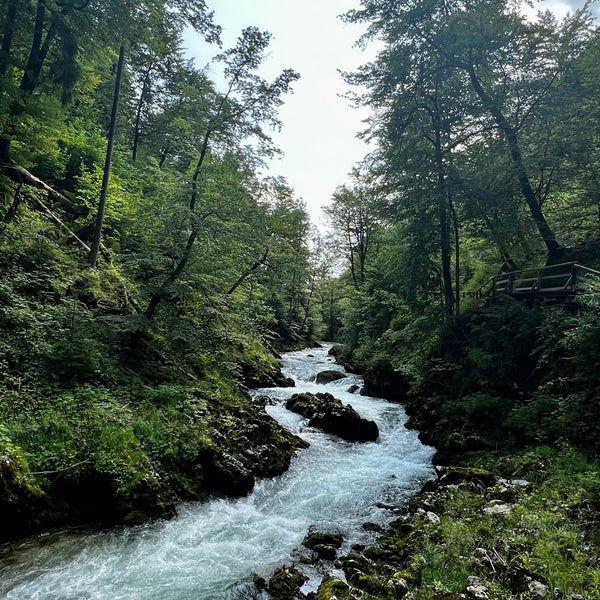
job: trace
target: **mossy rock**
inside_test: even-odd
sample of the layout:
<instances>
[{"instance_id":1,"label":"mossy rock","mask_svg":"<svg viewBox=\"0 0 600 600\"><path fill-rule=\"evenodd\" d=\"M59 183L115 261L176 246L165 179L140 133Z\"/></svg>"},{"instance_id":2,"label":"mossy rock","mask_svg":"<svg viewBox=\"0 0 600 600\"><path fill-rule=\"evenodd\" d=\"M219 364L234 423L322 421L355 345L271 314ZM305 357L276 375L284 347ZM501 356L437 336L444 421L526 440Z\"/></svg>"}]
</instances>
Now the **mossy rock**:
<instances>
[{"instance_id":1,"label":"mossy rock","mask_svg":"<svg viewBox=\"0 0 600 600\"><path fill-rule=\"evenodd\" d=\"M335 546L324 544L318 544L313 547L313 551L316 555L319 560L326 560L330 561L335 560L337 554L337 550Z\"/></svg>"},{"instance_id":2,"label":"mossy rock","mask_svg":"<svg viewBox=\"0 0 600 600\"><path fill-rule=\"evenodd\" d=\"M334 598L338 600L349 600L357 597L352 592L351 588L344 582L334 577L328 575L323 580L319 586L314 600L333 600Z\"/></svg>"},{"instance_id":3,"label":"mossy rock","mask_svg":"<svg viewBox=\"0 0 600 600\"><path fill-rule=\"evenodd\" d=\"M385 562L390 562L390 560L395 553L383 548L375 546L376 547L372 547L366 548L364 552L363 551L364 556L376 562L384 563Z\"/></svg>"},{"instance_id":4,"label":"mossy rock","mask_svg":"<svg viewBox=\"0 0 600 600\"><path fill-rule=\"evenodd\" d=\"M445 486L452 485L456 485L467 482L480 482L487 487L491 487L495 485L497 480L496 476L489 471L482 469L471 467L456 467L444 467L439 469L439 484Z\"/></svg>"},{"instance_id":5,"label":"mossy rock","mask_svg":"<svg viewBox=\"0 0 600 600\"><path fill-rule=\"evenodd\" d=\"M301 543L306 547L313 550L316 546L323 545L332 546L335 548L340 548L344 537L339 533L335 532L331 532L309 531L309 532Z\"/></svg>"},{"instance_id":6,"label":"mossy rock","mask_svg":"<svg viewBox=\"0 0 600 600\"><path fill-rule=\"evenodd\" d=\"M378 440L379 432L377 424L373 421L363 418L349 405L344 404L329 393L302 393L293 395L286 403L286 408L309 419L309 425L338 436L348 441L366 442Z\"/></svg>"},{"instance_id":7,"label":"mossy rock","mask_svg":"<svg viewBox=\"0 0 600 600\"><path fill-rule=\"evenodd\" d=\"M252 388L294 387L296 382L292 379L282 374L281 368L278 363L261 363L255 362L253 363L241 363L240 367L243 379L247 387Z\"/></svg>"},{"instance_id":8,"label":"mossy rock","mask_svg":"<svg viewBox=\"0 0 600 600\"><path fill-rule=\"evenodd\" d=\"M208 460L203 464L205 473L205 479L209 491L223 494L229 496L244 496L250 493L254 487L255 481L253 474L239 459L227 452L209 452Z\"/></svg>"},{"instance_id":9,"label":"mossy rock","mask_svg":"<svg viewBox=\"0 0 600 600\"><path fill-rule=\"evenodd\" d=\"M307 579L306 577L293 567L282 567L277 569L269 581L267 588L272 600L292 600L298 596L301 588Z\"/></svg>"},{"instance_id":10,"label":"mossy rock","mask_svg":"<svg viewBox=\"0 0 600 600\"><path fill-rule=\"evenodd\" d=\"M151 474L147 473L130 486L119 488L115 494L116 502L116 513L119 521L128 524L141 524L156 518L170 519L176 516L176 498L171 489L164 484Z\"/></svg>"},{"instance_id":11,"label":"mossy rock","mask_svg":"<svg viewBox=\"0 0 600 600\"><path fill-rule=\"evenodd\" d=\"M218 422L214 424L219 431L220 438L219 445L229 450L229 454L237 460L245 470L250 472L254 477L273 477L279 475L287 470L292 459L298 450L308 447L308 443L279 424L268 414L263 406L247 403L234 410L227 428ZM214 459L209 455L209 460L204 462L210 464ZM243 495L233 493L228 495Z\"/></svg>"},{"instance_id":12,"label":"mossy rock","mask_svg":"<svg viewBox=\"0 0 600 600\"><path fill-rule=\"evenodd\" d=\"M362 528L366 531L380 533L384 530L383 529L379 524L371 522L367 522L363 523Z\"/></svg>"},{"instance_id":13,"label":"mossy rock","mask_svg":"<svg viewBox=\"0 0 600 600\"><path fill-rule=\"evenodd\" d=\"M396 598L396 593L395 586L391 585L384 579L364 573L358 573L349 578L349 581L356 587L366 592L371 595L381 599L388 598Z\"/></svg>"},{"instance_id":14,"label":"mossy rock","mask_svg":"<svg viewBox=\"0 0 600 600\"><path fill-rule=\"evenodd\" d=\"M405 401L410 388L410 384L406 376L395 369L392 365L390 360L387 356L377 355L370 362L364 372L364 388L361 393L364 395L380 397L391 401L400 402Z\"/></svg>"}]
</instances>

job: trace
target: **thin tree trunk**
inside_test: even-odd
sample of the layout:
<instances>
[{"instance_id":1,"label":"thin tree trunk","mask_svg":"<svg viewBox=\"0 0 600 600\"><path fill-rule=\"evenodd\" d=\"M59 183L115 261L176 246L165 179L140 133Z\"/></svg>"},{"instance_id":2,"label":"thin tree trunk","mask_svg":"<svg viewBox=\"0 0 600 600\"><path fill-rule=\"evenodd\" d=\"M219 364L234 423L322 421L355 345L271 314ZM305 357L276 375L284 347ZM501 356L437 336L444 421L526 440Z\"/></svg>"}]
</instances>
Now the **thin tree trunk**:
<instances>
[{"instance_id":1,"label":"thin tree trunk","mask_svg":"<svg viewBox=\"0 0 600 600\"><path fill-rule=\"evenodd\" d=\"M451 257L450 240L448 218L448 204L444 163L444 154L442 146L442 136L440 118L440 110L437 101L433 113L433 121L435 140L435 155L437 175L436 194L437 192L439 223L441 260L442 268L442 280L444 304L444 311L447 319L451 319L454 314L454 294L452 282L451 265Z\"/></svg>"},{"instance_id":2,"label":"thin tree trunk","mask_svg":"<svg viewBox=\"0 0 600 600\"><path fill-rule=\"evenodd\" d=\"M142 89L140 93L140 97L136 109L136 114L134 128L134 132L132 150L132 161L136 162L138 148L141 134L141 129L140 127L142 111L143 110L145 97L148 93L150 85L150 75L153 65L150 65L147 70L144 79Z\"/></svg>"},{"instance_id":3,"label":"thin tree trunk","mask_svg":"<svg viewBox=\"0 0 600 600\"><path fill-rule=\"evenodd\" d=\"M460 313L460 244L459 246L460 238L460 233L457 213L452 199L452 194L449 194L448 201L453 225L455 252L455 270L454 268L455 275L454 279L455 289L455 313L458 317Z\"/></svg>"},{"instance_id":4,"label":"thin tree trunk","mask_svg":"<svg viewBox=\"0 0 600 600\"><path fill-rule=\"evenodd\" d=\"M101 235L109 183L110 171L116 126L121 81L125 51L124 46L121 46L119 56L116 78L108 140L104 169L102 187L99 202L97 215L89 260L92 268L96 267L100 246Z\"/></svg>"},{"instance_id":5,"label":"thin tree trunk","mask_svg":"<svg viewBox=\"0 0 600 600\"><path fill-rule=\"evenodd\" d=\"M8 0L4 25L2 43L0 50L0 77L4 77L6 75L10 61L12 44L15 28L18 3L18 0Z\"/></svg>"},{"instance_id":6,"label":"thin tree trunk","mask_svg":"<svg viewBox=\"0 0 600 600\"><path fill-rule=\"evenodd\" d=\"M158 165L159 169L163 169L162 168L170 150L170 146L166 146L161 152L159 161Z\"/></svg>"},{"instance_id":7,"label":"thin tree trunk","mask_svg":"<svg viewBox=\"0 0 600 600\"><path fill-rule=\"evenodd\" d=\"M33 38L28 59L20 85L19 89L23 95L29 95L34 91L38 84L43 64L48 54L50 47L56 36L57 30L57 18L53 19L44 39L44 28L46 12L46 0L38 0L35 21Z\"/></svg>"},{"instance_id":8,"label":"thin tree trunk","mask_svg":"<svg viewBox=\"0 0 600 600\"><path fill-rule=\"evenodd\" d=\"M0 161L9 162L11 144L18 120L25 110L24 100L34 91L38 84L43 64L56 34L56 20L53 20L44 39L44 28L46 16L46 0L38 0L36 8L33 36L27 61L19 87L20 99L11 103L7 120L0 138Z\"/></svg>"},{"instance_id":9,"label":"thin tree trunk","mask_svg":"<svg viewBox=\"0 0 600 600\"><path fill-rule=\"evenodd\" d=\"M564 248L558 243L554 234L547 222L536 197L524 164L516 130L509 122L496 104L483 87L472 65L467 65L467 71L473 88L487 110L489 110L498 127L503 133L507 141L512 162L522 194L526 202L538 231L547 249L549 263L559 260L564 255Z\"/></svg>"},{"instance_id":10,"label":"thin tree trunk","mask_svg":"<svg viewBox=\"0 0 600 600\"><path fill-rule=\"evenodd\" d=\"M144 312L145 315L150 321L153 317L159 304L166 295L168 291L169 286L173 284L179 277L185 268L192 253L193 246L199 233L199 225L195 223L188 238L185 249L180 260L175 268L156 293L150 299L148 306Z\"/></svg>"},{"instance_id":11,"label":"thin tree trunk","mask_svg":"<svg viewBox=\"0 0 600 600\"><path fill-rule=\"evenodd\" d=\"M228 295L232 295L239 286L254 272L259 268L264 265L268 264L268 249L266 249L262 256L250 267L240 276L227 292Z\"/></svg>"},{"instance_id":12,"label":"thin tree trunk","mask_svg":"<svg viewBox=\"0 0 600 600\"><path fill-rule=\"evenodd\" d=\"M5 214L2 220L2 225L0 228L0 237L3 234L8 224L13 221L17 213L18 208L22 200L21 193L20 193L22 185L20 183L15 191L15 193L11 205Z\"/></svg>"},{"instance_id":13,"label":"thin tree trunk","mask_svg":"<svg viewBox=\"0 0 600 600\"><path fill-rule=\"evenodd\" d=\"M198 179L208 150L210 138L212 131L209 127L205 134L201 148L200 156L192 177L192 192L190 198L190 211L194 211L196 206L198 190Z\"/></svg>"}]
</instances>

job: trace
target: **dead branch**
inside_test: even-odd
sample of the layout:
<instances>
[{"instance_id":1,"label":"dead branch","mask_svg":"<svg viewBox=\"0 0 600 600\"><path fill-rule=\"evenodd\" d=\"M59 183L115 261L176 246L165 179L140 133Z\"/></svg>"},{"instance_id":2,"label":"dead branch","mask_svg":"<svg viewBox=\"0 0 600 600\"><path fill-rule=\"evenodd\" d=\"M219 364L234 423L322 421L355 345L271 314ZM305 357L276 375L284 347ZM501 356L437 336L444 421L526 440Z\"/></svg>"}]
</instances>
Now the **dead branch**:
<instances>
[{"instance_id":1,"label":"dead branch","mask_svg":"<svg viewBox=\"0 0 600 600\"><path fill-rule=\"evenodd\" d=\"M24 168L15 164L2 164L0 167L0 172L10 179L18 184L26 185L40 189L48 193L50 200L57 202L68 212L75 215L84 215L89 212L87 208L76 205L65 196L51 187L40 179L36 177Z\"/></svg>"},{"instance_id":2,"label":"dead branch","mask_svg":"<svg viewBox=\"0 0 600 600\"><path fill-rule=\"evenodd\" d=\"M73 469L83 464L87 464L92 462L92 460L88 458L64 468L56 470L52 470L33 472L29 472L25 475L42 475L59 474Z\"/></svg>"},{"instance_id":3,"label":"dead branch","mask_svg":"<svg viewBox=\"0 0 600 600\"><path fill-rule=\"evenodd\" d=\"M72 231L55 215L44 205L44 203L34 196L32 196L34 201L47 216L65 230L70 236L76 240L78 244L88 252L90 252L90 247L82 240Z\"/></svg>"}]
</instances>

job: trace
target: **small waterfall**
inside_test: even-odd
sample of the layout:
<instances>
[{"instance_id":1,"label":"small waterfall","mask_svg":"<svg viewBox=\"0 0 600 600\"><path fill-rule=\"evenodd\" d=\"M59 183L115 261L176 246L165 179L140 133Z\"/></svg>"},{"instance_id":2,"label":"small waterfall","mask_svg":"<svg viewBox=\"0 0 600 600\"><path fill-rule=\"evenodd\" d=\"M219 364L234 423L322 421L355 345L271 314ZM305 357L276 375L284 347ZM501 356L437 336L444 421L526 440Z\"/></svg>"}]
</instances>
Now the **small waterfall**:
<instances>
[{"instance_id":1,"label":"small waterfall","mask_svg":"<svg viewBox=\"0 0 600 600\"><path fill-rule=\"evenodd\" d=\"M255 595L250 583L253 573L267 578L277 566L298 558L302 553L302 540L311 526L338 530L344 535L346 551L353 544L368 541L369 534L361 527L364 522L386 523L393 515L383 506L396 504L417 490L421 480L430 474L432 450L422 445L414 432L404 429L406 416L401 406L349 392L350 387L363 384L360 377L347 373L329 358L326 347L287 353L283 360L284 373L294 378L297 387L256 390L256 395L269 395L275 402L266 408L274 418L306 439L312 445L297 455L288 471L279 477L259 481L251 495L240 499L215 499L206 503L187 503L179 507L179 517L170 521L100 532L69 531L43 535L0 549L0 599L20 600L187 600L249 598ZM345 403L350 403L363 417L376 420L381 436L376 443L352 444L305 426L303 418L286 410L282 405L293 393L328 391ZM340 370L346 377L326 385L316 384L317 372L330 369ZM310 578L306 589L314 589L321 575L316 568L305 567Z\"/></svg>"}]
</instances>

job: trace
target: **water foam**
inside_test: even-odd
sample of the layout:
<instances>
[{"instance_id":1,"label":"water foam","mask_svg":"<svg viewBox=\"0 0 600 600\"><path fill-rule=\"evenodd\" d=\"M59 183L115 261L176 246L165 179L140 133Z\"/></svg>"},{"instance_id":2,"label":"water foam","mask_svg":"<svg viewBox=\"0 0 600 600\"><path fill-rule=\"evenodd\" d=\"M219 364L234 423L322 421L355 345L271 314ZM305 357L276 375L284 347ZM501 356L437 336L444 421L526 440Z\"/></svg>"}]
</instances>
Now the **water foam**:
<instances>
[{"instance_id":1,"label":"water foam","mask_svg":"<svg viewBox=\"0 0 600 600\"><path fill-rule=\"evenodd\" d=\"M42 600L199 600L252 596L252 587L244 585L254 573L267 577L277 566L298 558L303 538L310 526L340 530L345 536L345 549L369 535L361 527L365 521L385 522L392 515L380 504L396 503L415 491L419 480L430 473L431 450L420 444L415 433L403 428L406 416L401 406L347 392L351 385L361 385L360 377L346 373L346 378L326 385L315 384L317 371L333 368L344 371L332 363L326 348L289 353L284 358L284 371L298 383L295 389L258 390L257 394L268 394L279 400L268 409L272 416L310 442L311 446L300 452L287 472L277 478L260 480L249 497L238 499L216 498L205 504L191 503L180 505L178 517L171 521L103 532L64 532L59 535L45 535L5 549L0 557L0 598ZM364 417L376 420L380 429L380 439L375 443L352 444L306 427L303 419L282 407L283 401L293 393L329 391L345 403L349 403Z\"/></svg>"}]
</instances>

